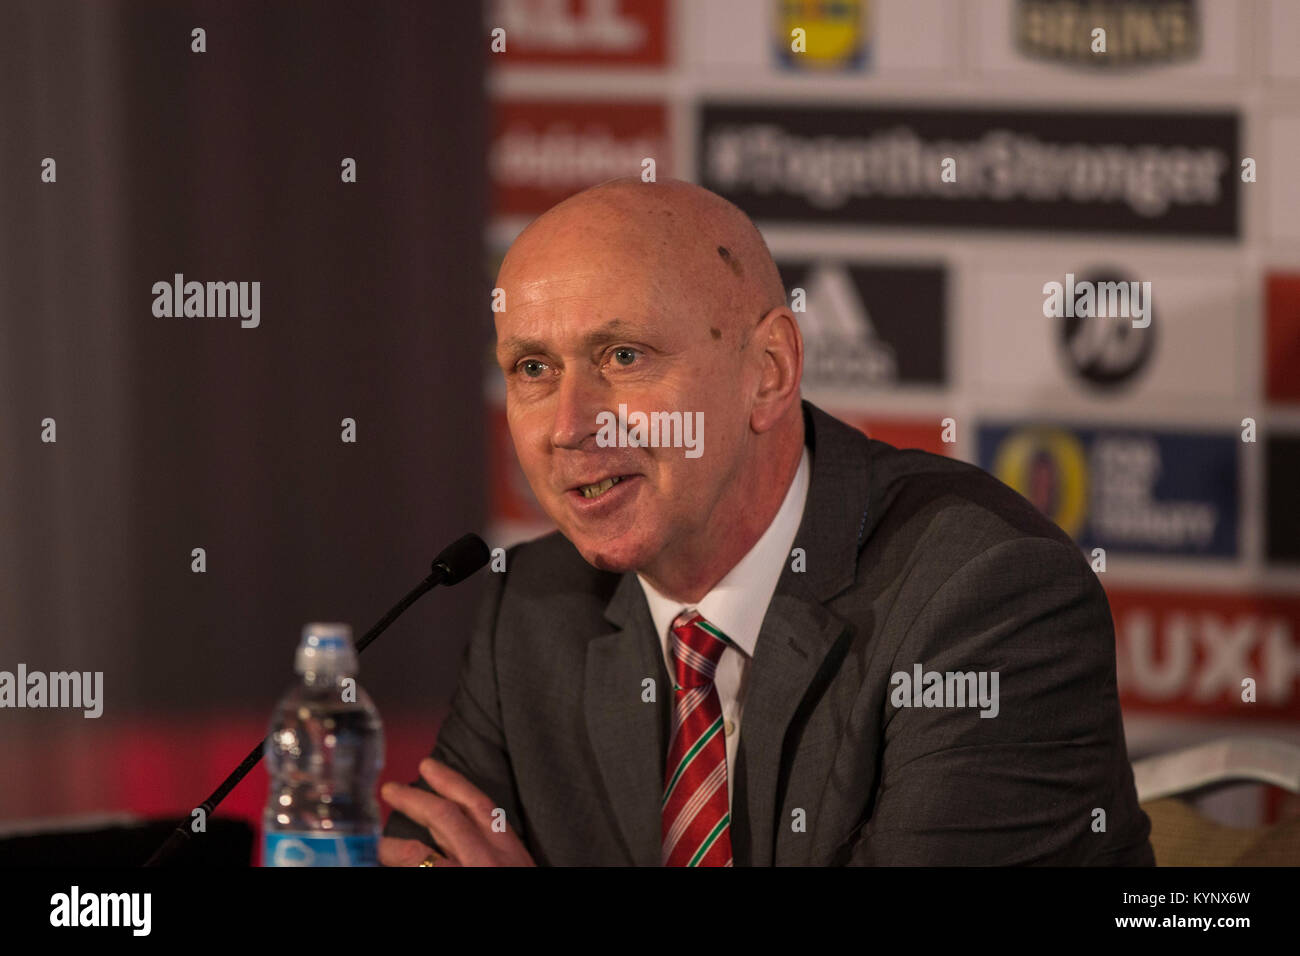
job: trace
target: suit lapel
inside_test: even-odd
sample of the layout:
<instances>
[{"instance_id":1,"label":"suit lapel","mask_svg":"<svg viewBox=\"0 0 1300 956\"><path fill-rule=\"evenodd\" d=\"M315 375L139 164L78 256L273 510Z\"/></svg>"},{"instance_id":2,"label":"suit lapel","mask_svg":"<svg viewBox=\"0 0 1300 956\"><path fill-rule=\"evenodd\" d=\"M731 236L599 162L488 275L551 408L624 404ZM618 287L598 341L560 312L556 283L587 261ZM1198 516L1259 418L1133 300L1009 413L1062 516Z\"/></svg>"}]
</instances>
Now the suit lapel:
<instances>
[{"instance_id":1,"label":"suit lapel","mask_svg":"<svg viewBox=\"0 0 1300 956\"><path fill-rule=\"evenodd\" d=\"M846 622L816 601L795 581L783 589L779 585L765 616L750 668L739 746L745 761L737 760L737 774L744 783L738 790L743 807L733 807L733 818L744 812L745 846L738 851L740 865L772 866L777 828L790 822L779 817L778 794L785 761L784 745L787 731L831 647L846 628Z\"/></svg>"},{"instance_id":2,"label":"suit lapel","mask_svg":"<svg viewBox=\"0 0 1300 956\"><path fill-rule=\"evenodd\" d=\"M869 505L869 445L862 435L804 401L806 442L813 454L812 475L803 517L793 545L804 552L804 570L795 571L793 558L788 559L766 613L750 667L736 768L739 800L733 799L733 820L744 815L738 828L737 864L773 866L777 829L790 823L779 817L778 799L784 789L782 775L789 767L784 740L828 653L850 624L825 605L853 583Z\"/></svg>"},{"instance_id":3,"label":"suit lapel","mask_svg":"<svg viewBox=\"0 0 1300 956\"><path fill-rule=\"evenodd\" d=\"M611 805L634 866L658 866L661 861L661 807L666 739L663 729L671 692L649 610L634 573L624 574L604 615L620 629L588 642L584 682L584 713L589 736ZM649 677L656 679L655 703L641 701L643 681Z\"/></svg>"}]
</instances>

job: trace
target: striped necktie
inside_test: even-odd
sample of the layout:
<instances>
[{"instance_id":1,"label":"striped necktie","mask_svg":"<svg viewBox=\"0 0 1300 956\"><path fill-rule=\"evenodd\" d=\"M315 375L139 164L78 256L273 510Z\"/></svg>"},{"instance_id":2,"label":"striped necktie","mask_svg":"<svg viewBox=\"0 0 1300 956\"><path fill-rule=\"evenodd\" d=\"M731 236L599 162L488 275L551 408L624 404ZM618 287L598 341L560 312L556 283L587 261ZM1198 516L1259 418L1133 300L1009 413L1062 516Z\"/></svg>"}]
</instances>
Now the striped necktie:
<instances>
[{"instance_id":1,"label":"striped necktie","mask_svg":"<svg viewBox=\"0 0 1300 956\"><path fill-rule=\"evenodd\" d=\"M683 612L672 625L671 654L674 666L674 709L662 807L662 861L665 866L732 866L726 746L720 700L714 685L715 668L724 650L733 643L697 612Z\"/></svg>"}]
</instances>

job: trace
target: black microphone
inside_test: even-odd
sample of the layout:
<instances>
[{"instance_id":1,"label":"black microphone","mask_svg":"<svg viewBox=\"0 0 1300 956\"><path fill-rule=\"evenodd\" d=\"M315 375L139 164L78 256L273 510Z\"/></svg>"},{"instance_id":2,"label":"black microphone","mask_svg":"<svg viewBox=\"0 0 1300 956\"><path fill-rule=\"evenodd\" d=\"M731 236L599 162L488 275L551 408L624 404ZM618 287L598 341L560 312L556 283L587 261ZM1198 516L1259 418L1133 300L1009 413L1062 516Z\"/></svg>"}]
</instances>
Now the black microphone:
<instances>
[{"instance_id":1,"label":"black microphone","mask_svg":"<svg viewBox=\"0 0 1300 956\"><path fill-rule=\"evenodd\" d=\"M487 546L479 536L471 533L465 535L445 548L432 564L433 572L443 571L447 577L442 583L453 586L485 566L491 557Z\"/></svg>"},{"instance_id":2,"label":"black microphone","mask_svg":"<svg viewBox=\"0 0 1300 956\"><path fill-rule=\"evenodd\" d=\"M454 585L475 573L489 561L490 553L487 544L478 536L470 532L445 548L432 563L431 573L356 642L356 651L360 653L413 603L438 584ZM199 807L205 820L262 758L266 738L262 739L241 763ZM146 867L163 865L183 849L192 837L191 818L180 822L168 838L145 863Z\"/></svg>"}]
</instances>

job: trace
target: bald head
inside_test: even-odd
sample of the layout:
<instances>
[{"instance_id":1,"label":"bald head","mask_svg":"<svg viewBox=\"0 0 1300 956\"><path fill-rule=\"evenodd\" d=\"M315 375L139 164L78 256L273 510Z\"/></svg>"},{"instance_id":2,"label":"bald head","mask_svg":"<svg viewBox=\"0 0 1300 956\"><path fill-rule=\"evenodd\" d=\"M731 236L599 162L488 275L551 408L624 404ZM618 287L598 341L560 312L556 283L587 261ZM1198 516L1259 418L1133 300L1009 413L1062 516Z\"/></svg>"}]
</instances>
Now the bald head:
<instances>
[{"instance_id":1,"label":"bald head","mask_svg":"<svg viewBox=\"0 0 1300 956\"><path fill-rule=\"evenodd\" d=\"M759 231L740 208L705 188L679 180L645 183L635 176L606 181L567 198L533 221L517 238L502 264L503 279L518 269L529 269L550 250L607 261L618 259L630 270L634 270L665 306L690 308L717 338L729 332L742 339L765 314L785 304L785 293L777 268Z\"/></svg>"},{"instance_id":2,"label":"bald head","mask_svg":"<svg viewBox=\"0 0 1300 956\"><path fill-rule=\"evenodd\" d=\"M770 253L757 229L737 207L703 188L679 181L652 183L622 178L600 184L560 203L529 225L512 244L497 275L505 310L495 312L498 361L505 379L507 417L517 456L538 501L588 562L605 570L636 570L664 594L690 601L707 592L748 550L772 521L798 466L804 440L799 394L803 342ZM618 441L600 423L617 413L697 426L696 441L668 441L631 432L625 419Z\"/></svg>"}]
</instances>

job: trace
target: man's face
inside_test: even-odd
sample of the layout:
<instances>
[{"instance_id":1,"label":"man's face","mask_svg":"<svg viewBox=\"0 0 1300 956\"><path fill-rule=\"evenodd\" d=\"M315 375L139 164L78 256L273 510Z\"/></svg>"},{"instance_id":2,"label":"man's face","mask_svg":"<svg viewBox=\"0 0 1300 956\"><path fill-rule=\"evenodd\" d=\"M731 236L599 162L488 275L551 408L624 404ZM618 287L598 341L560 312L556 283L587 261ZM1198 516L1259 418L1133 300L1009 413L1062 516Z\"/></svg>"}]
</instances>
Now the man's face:
<instances>
[{"instance_id":1,"label":"man's face","mask_svg":"<svg viewBox=\"0 0 1300 956\"><path fill-rule=\"evenodd\" d=\"M507 419L520 464L541 506L590 564L610 571L652 570L728 531L709 522L726 520L718 506L732 484L750 438L739 326L682 296L677 288L661 289L632 256L592 255L559 242L503 266L499 283L506 293L506 312L496 314L497 358L505 376ZM688 459L685 447L602 447L597 440L600 412L617 414L621 403L631 413L682 412L682 419L702 411L702 455Z\"/></svg>"}]
</instances>

